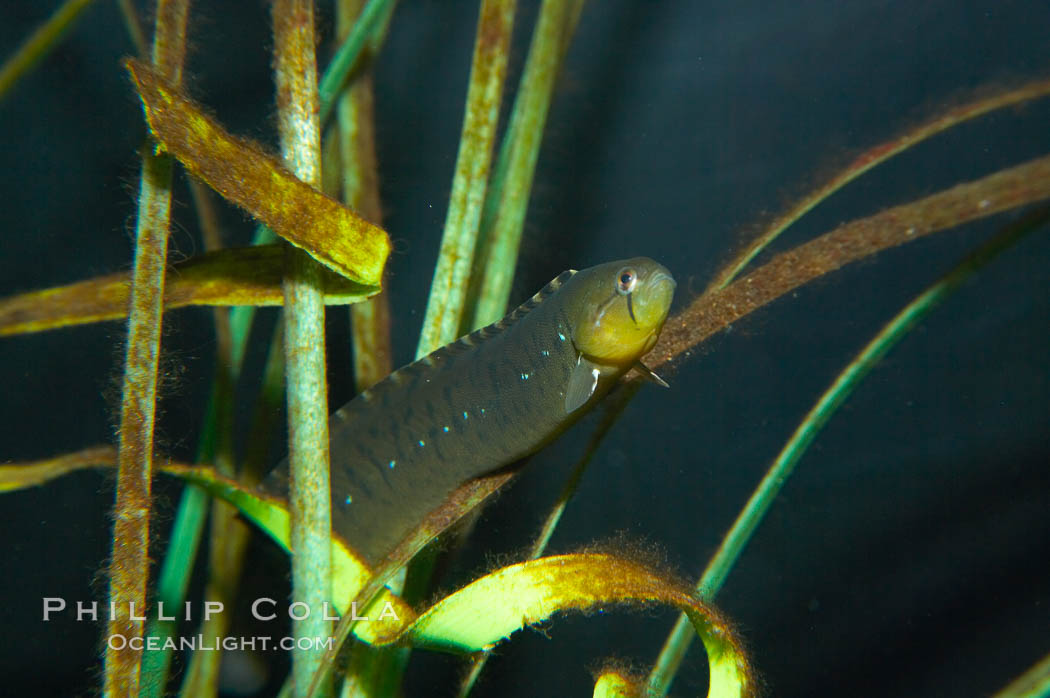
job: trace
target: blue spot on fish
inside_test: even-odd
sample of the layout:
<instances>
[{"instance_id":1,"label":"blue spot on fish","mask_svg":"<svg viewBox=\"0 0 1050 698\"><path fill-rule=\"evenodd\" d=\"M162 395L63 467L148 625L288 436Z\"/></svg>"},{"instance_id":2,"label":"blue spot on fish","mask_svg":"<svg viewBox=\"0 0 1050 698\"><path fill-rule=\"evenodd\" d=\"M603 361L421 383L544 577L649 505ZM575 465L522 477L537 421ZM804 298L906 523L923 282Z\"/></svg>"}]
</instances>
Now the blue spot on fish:
<instances>
[{"instance_id":1,"label":"blue spot on fish","mask_svg":"<svg viewBox=\"0 0 1050 698\"><path fill-rule=\"evenodd\" d=\"M559 330L558 335L560 341L564 341L566 340L566 336L560 331Z\"/></svg>"},{"instance_id":2,"label":"blue spot on fish","mask_svg":"<svg viewBox=\"0 0 1050 698\"><path fill-rule=\"evenodd\" d=\"M425 447L425 445L426 445L424 440L420 439L418 442L419 446L421 447Z\"/></svg>"},{"instance_id":3,"label":"blue spot on fish","mask_svg":"<svg viewBox=\"0 0 1050 698\"><path fill-rule=\"evenodd\" d=\"M388 464L388 467L391 469L395 468L396 464L396 460L390 460Z\"/></svg>"},{"instance_id":4,"label":"blue spot on fish","mask_svg":"<svg viewBox=\"0 0 1050 698\"><path fill-rule=\"evenodd\" d=\"M467 420L468 418L468 413L467 411L463 411L462 414L464 420Z\"/></svg>"},{"instance_id":5,"label":"blue spot on fish","mask_svg":"<svg viewBox=\"0 0 1050 698\"><path fill-rule=\"evenodd\" d=\"M449 426L442 426L443 432L447 433L450 431Z\"/></svg>"},{"instance_id":6,"label":"blue spot on fish","mask_svg":"<svg viewBox=\"0 0 1050 698\"><path fill-rule=\"evenodd\" d=\"M520 374L522 380L524 381L529 379L530 375L531 374L527 373L524 372Z\"/></svg>"},{"instance_id":7,"label":"blue spot on fish","mask_svg":"<svg viewBox=\"0 0 1050 698\"><path fill-rule=\"evenodd\" d=\"M352 502L352 497L351 495L347 495L345 499L345 505L350 505Z\"/></svg>"}]
</instances>

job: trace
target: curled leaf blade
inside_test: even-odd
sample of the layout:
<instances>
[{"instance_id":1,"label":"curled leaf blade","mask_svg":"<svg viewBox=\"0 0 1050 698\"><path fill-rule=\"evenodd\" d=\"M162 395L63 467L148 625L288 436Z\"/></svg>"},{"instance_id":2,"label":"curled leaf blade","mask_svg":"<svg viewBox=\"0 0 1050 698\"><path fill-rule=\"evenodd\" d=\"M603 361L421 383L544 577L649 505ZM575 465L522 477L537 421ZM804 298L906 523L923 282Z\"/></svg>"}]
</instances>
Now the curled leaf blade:
<instances>
[{"instance_id":1,"label":"curled leaf blade","mask_svg":"<svg viewBox=\"0 0 1050 698\"><path fill-rule=\"evenodd\" d=\"M176 157L186 168L229 200L246 210L292 244L303 249L319 262L350 279L366 285L381 286L382 272L391 247L387 233L299 179L254 143L231 135L144 63L129 58L125 63L140 94L149 126L162 148Z\"/></svg>"},{"instance_id":2,"label":"curled leaf blade","mask_svg":"<svg viewBox=\"0 0 1050 698\"><path fill-rule=\"evenodd\" d=\"M639 695L638 686L627 677L618 672L605 672L596 680L593 694L593 698L632 698Z\"/></svg>"},{"instance_id":3,"label":"curled leaf blade","mask_svg":"<svg viewBox=\"0 0 1050 698\"><path fill-rule=\"evenodd\" d=\"M753 694L755 684L748 662L734 633L714 609L706 605L687 589L643 565L606 554L588 553L543 558L505 567L477 580L435 604L420 615L408 631L405 639L415 646L448 651L473 652L489 649L527 625L545 621L558 612L595 610L611 604L642 604L661 603L675 606L686 613L707 649L710 671L710 696L748 696Z\"/></svg>"}]
</instances>

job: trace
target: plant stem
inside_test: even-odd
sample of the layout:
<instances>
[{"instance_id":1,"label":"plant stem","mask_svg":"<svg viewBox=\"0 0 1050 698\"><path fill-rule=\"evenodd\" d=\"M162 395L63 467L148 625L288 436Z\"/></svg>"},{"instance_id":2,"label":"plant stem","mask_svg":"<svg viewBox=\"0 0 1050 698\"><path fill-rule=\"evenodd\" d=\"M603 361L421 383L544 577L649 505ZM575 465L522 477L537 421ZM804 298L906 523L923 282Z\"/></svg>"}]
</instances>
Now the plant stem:
<instances>
[{"instance_id":1,"label":"plant stem","mask_svg":"<svg viewBox=\"0 0 1050 698\"><path fill-rule=\"evenodd\" d=\"M470 79L453 183L442 241L416 355L422 357L459 336L484 201L501 101L516 6L516 0L483 0L479 16Z\"/></svg>"},{"instance_id":2,"label":"plant stem","mask_svg":"<svg viewBox=\"0 0 1050 698\"><path fill-rule=\"evenodd\" d=\"M395 4L395 0L369 0L361 12L353 28L335 54L321 79L319 89L319 124L326 123L350 73L356 64L361 53L367 46L377 31L381 33L389 19Z\"/></svg>"},{"instance_id":3,"label":"plant stem","mask_svg":"<svg viewBox=\"0 0 1050 698\"><path fill-rule=\"evenodd\" d=\"M133 649L142 637L149 567L148 545L157 373L171 199L172 159L146 152L142 159L135 255L130 306L119 439L117 487L110 572L109 598L113 612L107 628L107 638L122 637L123 643L106 642L103 691L104 696L131 696L140 694L142 649ZM158 4L152 58L156 69L175 84L180 83L185 49L186 22L189 0L163 0Z\"/></svg>"},{"instance_id":4,"label":"plant stem","mask_svg":"<svg viewBox=\"0 0 1050 698\"><path fill-rule=\"evenodd\" d=\"M321 610L330 597L331 575L330 522L330 493L328 454L327 397L323 298L318 267L306 253L288 246L286 259L285 302L285 354L288 383L289 456L291 474L290 497L293 603L303 603L310 614L303 620L293 620L293 634L298 642L328 637L332 629ZM290 170L305 183L320 188L320 149L313 0L276 0L273 9L278 116L283 156ZM305 696L322 654L298 649L293 652L293 676L296 696Z\"/></svg>"},{"instance_id":5,"label":"plant stem","mask_svg":"<svg viewBox=\"0 0 1050 698\"><path fill-rule=\"evenodd\" d=\"M216 340L215 376L205 412L203 431L198 444L196 463L214 463L220 473L233 475L233 449L232 438L235 382L240 373L240 364L232 362L233 345L227 308L212 308ZM169 609L183 606L208 511L209 496L200 487L189 485L183 491L156 586L156 600ZM158 698L164 695L170 668L172 652L166 640L174 636L179 624L174 620L162 620L153 615L146 629L147 637L155 638L162 649L146 651L143 661L143 697ZM197 180L189 181L206 251L215 251L223 245L217 213L207 189ZM235 510L224 502L214 501L212 507L211 542L213 549L227 539L223 524ZM210 658L217 669L219 652L194 652L193 659ZM204 624L225 622L225 614L215 614ZM208 590L205 598L229 603L227 597L212 596ZM187 676L198 675L192 662ZM208 572L212 577L226 573L212 569ZM197 690L193 695L209 695L205 690Z\"/></svg>"},{"instance_id":6,"label":"plant stem","mask_svg":"<svg viewBox=\"0 0 1050 698\"><path fill-rule=\"evenodd\" d=\"M480 226L482 239L469 295L472 314L460 329L467 331L497 321L506 313L534 173L553 90L562 60L582 9L582 0L544 0L532 39L524 71L495 169L484 204Z\"/></svg>"},{"instance_id":7,"label":"plant stem","mask_svg":"<svg viewBox=\"0 0 1050 698\"><path fill-rule=\"evenodd\" d=\"M375 136L373 75L367 67L338 98L337 109L339 159L341 164L343 202L374 224L382 225ZM384 291L372 299L350 306L354 385L359 392L369 388L390 373L392 368L389 297ZM337 32L343 42L352 33L361 13L362 0L342 0L337 3ZM367 49L368 54L374 53L385 37L385 32L374 32Z\"/></svg>"}]
</instances>

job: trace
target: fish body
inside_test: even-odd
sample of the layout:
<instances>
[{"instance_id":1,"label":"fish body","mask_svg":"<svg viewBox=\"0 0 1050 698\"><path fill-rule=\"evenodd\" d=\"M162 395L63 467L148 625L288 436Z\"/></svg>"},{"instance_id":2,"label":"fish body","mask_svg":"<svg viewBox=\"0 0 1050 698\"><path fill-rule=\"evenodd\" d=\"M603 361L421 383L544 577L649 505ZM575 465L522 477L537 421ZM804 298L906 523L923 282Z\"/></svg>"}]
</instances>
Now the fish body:
<instances>
[{"instance_id":1,"label":"fish body","mask_svg":"<svg viewBox=\"0 0 1050 698\"><path fill-rule=\"evenodd\" d=\"M330 419L330 449L333 526L368 563L377 563L453 491L468 480L505 466L537 451L569 427L652 347L665 320L675 285L667 269L647 258L636 258L563 273L503 320L466 336L397 371L335 412ZM284 462L270 479L286 483L288 463Z\"/></svg>"}]
</instances>

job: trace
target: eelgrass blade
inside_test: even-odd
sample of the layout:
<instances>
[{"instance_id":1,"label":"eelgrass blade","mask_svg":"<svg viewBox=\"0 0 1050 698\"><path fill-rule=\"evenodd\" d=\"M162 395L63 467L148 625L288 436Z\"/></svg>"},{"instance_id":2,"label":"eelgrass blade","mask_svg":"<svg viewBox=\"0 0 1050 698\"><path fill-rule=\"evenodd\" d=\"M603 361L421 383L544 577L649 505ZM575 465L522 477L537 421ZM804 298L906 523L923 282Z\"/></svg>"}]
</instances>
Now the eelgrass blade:
<instances>
[{"instance_id":1,"label":"eelgrass blade","mask_svg":"<svg viewBox=\"0 0 1050 698\"><path fill-rule=\"evenodd\" d=\"M88 447L80 451L38 461L0 465L0 493L9 492L45 484L53 479L87 468L96 467L111 467L117 459L115 449L108 445Z\"/></svg>"},{"instance_id":2,"label":"eelgrass blade","mask_svg":"<svg viewBox=\"0 0 1050 698\"><path fill-rule=\"evenodd\" d=\"M779 454L726 535L720 547L707 566L696 589L702 598L713 599L779 492L818 433L868 374L891 349L946 298L977 272L1024 237L1050 220L1050 208L1042 207L1010 225L978 248L950 272L901 310L860 352L811 408ZM650 695L664 697L692 641L693 634L686 621L680 617L665 644L649 678Z\"/></svg>"},{"instance_id":3,"label":"eelgrass blade","mask_svg":"<svg viewBox=\"0 0 1050 698\"><path fill-rule=\"evenodd\" d=\"M146 609L146 589L149 576L149 525L157 372L171 198L172 159L145 153L142 161L136 241L120 423L117 487L110 569L109 599L114 612L107 627L107 637L123 636L125 643L105 642L103 693L108 696L130 696L139 694L142 651L137 641L143 637L143 621L134 619L136 606L140 613ZM185 47L188 0L162 0L158 3L152 58L155 69L173 85L180 84Z\"/></svg>"},{"instance_id":4,"label":"eelgrass blade","mask_svg":"<svg viewBox=\"0 0 1050 698\"><path fill-rule=\"evenodd\" d=\"M650 368L657 369L671 361L688 355L690 349L743 317L813 279L886 249L975 220L1050 198L1050 155L1039 158L951 188L916 201L890 208L876 215L846 223L832 231L775 257L771 261L720 290L710 290L699 296L685 309L667 320L658 343L645 360Z\"/></svg>"},{"instance_id":5,"label":"eelgrass blade","mask_svg":"<svg viewBox=\"0 0 1050 698\"><path fill-rule=\"evenodd\" d=\"M246 450L238 478L245 488L252 488L260 479L268 463L272 435L276 430L283 394L284 365L283 354L283 325L278 321L273 333L263 373L262 385L249 431ZM238 587L247 543L251 531L239 521L232 521L224 511L214 517L210 542L212 553L205 597L212 600L234 598ZM221 653L207 650L197 650L192 656L180 689L180 695L189 698L217 694ZM203 622L198 635L204 638L203 646L218 646L217 638L226 635L228 626L227 614L215 614ZM199 489L190 485L187 491Z\"/></svg>"},{"instance_id":6,"label":"eelgrass blade","mask_svg":"<svg viewBox=\"0 0 1050 698\"><path fill-rule=\"evenodd\" d=\"M596 680L592 698L631 698L641 695L639 683L631 677L622 672L616 671L604 671Z\"/></svg>"},{"instance_id":7,"label":"eelgrass blade","mask_svg":"<svg viewBox=\"0 0 1050 698\"><path fill-rule=\"evenodd\" d=\"M525 67L493 172L482 205L479 224L480 246L476 252L467 290L466 317L458 324L458 335L497 321L506 312L534 173L552 93L563 60L583 7L583 0L545 0L534 28ZM484 668L487 657L477 658L460 684L458 696L468 695ZM563 508L557 508L548 521L546 536L551 535Z\"/></svg>"},{"instance_id":8,"label":"eelgrass blade","mask_svg":"<svg viewBox=\"0 0 1050 698\"><path fill-rule=\"evenodd\" d=\"M468 304L471 314L460 327L461 334L499 320L506 311L534 174L552 94L563 58L582 9L583 0L544 0L533 35L524 71L485 201L480 225L481 243L471 281Z\"/></svg>"},{"instance_id":9,"label":"eelgrass blade","mask_svg":"<svg viewBox=\"0 0 1050 698\"><path fill-rule=\"evenodd\" d=\"M53 49L85 9L91 4L94 0L66 0L48 19L27 38L11 57L6 60L0 68L0 101L4 98L16 83Z\"/></svg>"},{"instance_id":10,"label":"eelgrass blade","mask_svg":"<svg viewBox=\"0 0 1050 698\"><path fill-rule=\"evenodd\" d=\"M148 49L146 37L138 13L132 0L118 0L118 6L121 12L127 32L134 46L138 56L145 56Z\"/></svg>"},{"instance_id":11,"label":"eelgrass blade","mask_svg":"<svg viewBox=\"0 0 1050 698\"><path fill-rule=\"evenodd\" d=\"M255 482L268 462L268 435L272 433L274 417L282 399L284 368L283 359L279 349L282 344L282 325L278 323L271 344L263 379L263 386L253 421L241 476L245 482ZM223 589L232 590L239 572L245 531L238 525L232 527L231 536L224 535L221 524L213 523L212 546L226 551L213 562L223 561L222 569L217 569L214 563L209 571L210 577L223 579ZM193 656L182 687L182 695L201 695L214 693L217 683L218 653L196 652ZM254 307L234 307L229 317L232 330L232 348L229 356L232 375L238 376L247 340L254 317ZM193 520L205 509L199 501L197 488L188 487L176 521L176 536L185 529L187 537L200 528L198 520L194 526ZM385 34L385 26L395 3L388 2L385 16L368 38L372 52L377 50ZM332 294L333 286L343 286L349 281L324 269L322 273L325 277L325 303L331 303L336 298ZM226 621L221 614L212 617L201 629L201 635L213 637L225 632L220 625ZM267 226L258 226L253 243L258 246L273 242L277 237ZM194 555L186 555L181 573L188 574ZM280 276L284 254L275 263L276 276ZM206 436L214 426L209 418L205 427ZM373 288L367 295L371 295L379 288ZM179 537L171 543L177 546ZM253 264L257 272L260 264ZM378 222L378 217L368 219Z\"/></svg>"},{"instance_id":12,"label":"eelgrass blade","mask_svg":"<svg viewBox=\"0 0 1050 698\"><path fill-rule=\"evenodd\" d=\"M198 487L188 485L183 491L162 566L159 573L156 591L156 601L163 603L165 608L180 608L184 601L207 514L210 497ZM146 633L146 637L155 638L161 649L146 651L143 658L141 695L145 698L159 698L165 695L171 660L171 649L165 646L167 639L175 636L178 622L171 620L159 620L155 617L150 620Z\"/></svg>"},{"instance_id":13,"label":"eelgrass blade","mask_svg":"<svg viewBox=\"0 0 1050 698\"><path fill-rule=\"evenodd\" d=\"M166 275L163 297L164 311L194 305L217 306L276 306L284 303L281 285L284 251L278 245L261 245L252 247L216 250L171 266ZM0 300L0 336L47 331L77 325L120 319L127 316L130 289L128 273L116 273L62 286L33 291ZM321 274L325 305L340 305L363 301L379 292L379 286L361 285L323 267Z\"/></svg>"},{"instance_id":14,"label":"eelgrass blade","mask_svg":"<svg viewBox=\"0 0 1050 698\"><path fill-rule=\"evenodd\" d=\"M336 136L339 158L343 202L372 223L382 226L382 212L380 203L378 166L376 153L373 72L367 67L338 98ZM358 392L368 389L392 372L389 295L379 294L368 301L350 307L353 375ZM337 32L343 42L355 30L363 4L362 0L340 0L336 5ZM374 54L385 37L385 32L374 32L367 45L366 52Z\"/></svg>"},{"instance_id":15,"label":"eelgrass blade","mask_svg":"<svg viewBox=\"0 0 1050 698\"><path fill-rule=\"evenodd\" d=\"M183 165L230 201L241 207L294 245L305 250L316 260L352 280L369 285L378 285L390 250L390 241L386 233L319 191L289 170L290 163L281 163L250 141L232 135L194 104L175 86L141 62L129 58L125 63L142 100L147 121L161 148L178 158ZM316 111L309 114L316 121Z\"/></svg>"},{"instance_id":16,"label":"eelgrass blade","mask_svg":"<svg viewBox=\"0 0 1050 698\"><path fill-rule=\"evenodd\" d=\"M1021 87L977 100L951 109L932 120L907 131L896 138L867 150L826 183L804 196L786 212L778 217L735 259L719 272L709 285L708 290L722 289L732 282L755 257L789 227L827 198L870 170L923 141L933 136L965 122L995 111L1047 96L1050 92L1050 80L1045 79L1027 84Z\"/></svg>"},{"instance_id":17,"label":"eelgrass blade","mask_svg":"<svg viewBox=\"0 0 1050 698\"><path fill-rule=\"evenodd\" d=\"M362 52L377 35L382 35L396 4L395 0L369 0L361 11L357 21L334 55L319 82L319 123L323 126L328 120L351 71L355 66Z\"/></svg>"},{"instance_id":18,"label":"eelgrass blade","mask_svg":"<svg viewBox=\"0 0 1050 698\"><path fill-rule=\"evenodd\" d=\"M339 95L336 105L336 122L331 135L338 157L332 158L339 166L335 174L339 180L343 202L371 222L382 226L375 134L373 75L369 54L374 55L385 36L385 32L375 32L363 53L357 78ZM392 357L389 293L382 293L367 301L350 307L351 350L355 388L359 392L369 389L392 372ZM408 650L403 648L374 648L364 643L355 643L350 650L340 689L340 698L391 698L398 695ZM336 32L343 43L366 18L361 16L364 2L360 0L339 0L336 4Z\"/></svg>"},{"instance_id":19,"label":"eelgrass blade","mask_svg":"<svg viewBox=\"0 0 1050 698\"><path fill-rule=\"evenodd\" d=\"M992 698L1050 698L1050 654L1037 663L1003 689L995 694Z\"/></svg>"},{"instance_id":20,"label":"eelgrass blade","mask_svg":"<svg viewBox=\"0 0 1050 698\"><path fill-rule=\"evenodd\" d=\"M293 602L303 604L312 611L303 620L293 619L292 631L296 641L329 637L331 626L318 611L331 596L330 489L329 477L327 387L323 300L319 270L314 261L300 250L288 247L286 262L284 330L288 404L292 570ZM320 146L313 0L276 0L272 10L275 51L274 70L277 89L278 122L283 160L298 179L316 190L320 187ZM296 696L305 696L321 661L321 653L298 648L292 652L293 678Z\"/></svg>"},{"instance_id":21,"label":"eelgrass blade","mask_svg":"<svg viewBox=\"0 0 1050 698\"><path fill-rule=\"evenodd\" d=\"M500 108L517 0L482 0L479 16L469 85L455 171L442 240L416 356L421 357L456 339L460 334L468 285L470 281Z\"/></svg>"},{"instance_id":22,"label":"eelgrass blade","mask_svg":"<svg viewBox=\"0 0 1050 698\"><path fill-rule=\"evenodd\" d=\"M683 611L692 625L692 631L704 642L710 668L710 688L708 696L721 698L753 696L757 688L751 667L732 629L720 615L702 599L666 576L641 564L608 553L582 553L543 558L505 567L476 580L434 604L419 615L404 635L413 646L449 651L472 652L490 648L525 626L542 622L555 614L575 610L584 612L618 603L672 605Z\"/></svg>"}]
</instances>

